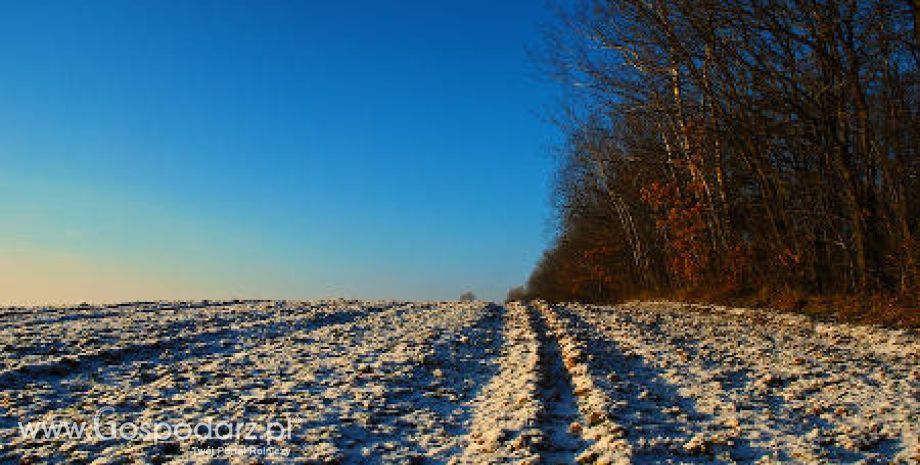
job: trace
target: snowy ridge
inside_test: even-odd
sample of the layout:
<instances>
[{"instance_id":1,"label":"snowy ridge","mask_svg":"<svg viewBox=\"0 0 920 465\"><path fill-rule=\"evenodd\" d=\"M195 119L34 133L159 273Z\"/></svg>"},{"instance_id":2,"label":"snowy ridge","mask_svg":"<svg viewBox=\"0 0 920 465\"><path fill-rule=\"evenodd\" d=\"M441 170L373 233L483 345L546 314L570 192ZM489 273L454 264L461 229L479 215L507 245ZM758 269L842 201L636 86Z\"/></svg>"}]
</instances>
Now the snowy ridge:
<instances>
[{"instance_id":1,"label":"snowy ridge","mask_svg":"<svg viewBox=\"0 0 920 465\"><path fill-rule=\"evenodd\" d=\"M579 425L574 428L578 434L590 442L590 446L576 456L575 461L581 464L612 465L630 464L632 453L630 445L624 438L625 430L610 417L613 410L613 404L607 394L596 386L594 374L588 365L588 355L585 345L574 337L568 328L565 320L557 317L556 312L544 303L538 302L534 305L548 324L551 336L558 341L565 368L571 378L577 403L582 416L584 426Z\"/></svg>"},{"instance_id":2,"label":"snowy ridge","mask_svg":"<svg viewBox=\"0 0 920 465\"><path fill-rule=\"evenodd\" d=\"M825 323L814 324L802 316L714 306L694 306L665 302L637 302L613 307L566 305L563 313L578 321L581 333L594 344L592 351L599 365L606 365L609 371L632 375L603 387L614 396L620 392L625 401L621 422L631 431L638 461L652 463L687 461L730 463L798 464L825 463L880 463L913 464L920 462L917 426L920 422L920 340L906 331ZM679 451L697 457L677 459Z\"/></svg>"},{"instance_id":3,"label":"snowy ridge","mask_svg":"<svg viewBox=\"0 0 920 465\"><path fill-rule=\"evenodd\" d=\"M473 421L467 447L462 456L451 463L464 464L506 464L536 465L539 461L534 442L539 440L541 432L536 428L537 420L542 408L537 399L537 386L540 380L537 368L539 343L526 308L517 302L506 306L504 322L504 347L501 355L499 371L473 402L474 408Z\"/></svg>"},{"instance_id":4,"label":"snowy ridge","mask_svg":"<svg viewBox=\"0 0 920 465\"><path fill-rule=\"evenodd\" d=\"M386 303L337 301L329 302L250 304L214 310L227 318L219 327L234 330L232 337L192 338L193 343L171 343L199 325L164 325L178 330L176 334L157 332L165 349L131 354L104 364L86 364L85 370L54 374L38 373L0 392L0 405L5 409L0 428L0 464L41 463L228 463L253 464L253 458L233 456L218 460L190 453L197 447L259 444L230 444L193 440L154 444L150 441L100 441L93 437L76 440L21 437L14 421L88 421L102 407L116 408L105 420L136 422L179 421L193 424L206 418L259 422L280 418L293 418L292 440L276 444L290 449L290 457L257 457L257 463L412 463L423 457L452 457L462 450L470 401L492 374L491 359L500 347L498 307L482 303ZM145 338L146 325L117 324L123 331L115 345L128 345L128 341ZM264 312L258 324L248 318L255 312ZM86 334L79 326L71 335ZM79 339L66 342L79 346Z\"/></svg>"},{"instance_id":5,"label":"snowy ridge","mask_svg":"<svg viewBox=\"0 0 920 465\"><path fill-rule=\"evenodd\" d=\"M0 465L72 464L257 464L280 463L340 465L637 464L791 464L920 464L920 336L909 331L814 322L799 316L755 310L661 302L637 302L615 306L464 302L323 301L144 302L100 307L0 309ZM290 435L272 442L288 455L212 456L194 453L203 448L265 445L265 438L190 438L161 441L21 435L17 422L87 422L102 409L109 409L104 420L125 423L225 421L258 423L290 419Z\"/></svg>"}]
</instances>

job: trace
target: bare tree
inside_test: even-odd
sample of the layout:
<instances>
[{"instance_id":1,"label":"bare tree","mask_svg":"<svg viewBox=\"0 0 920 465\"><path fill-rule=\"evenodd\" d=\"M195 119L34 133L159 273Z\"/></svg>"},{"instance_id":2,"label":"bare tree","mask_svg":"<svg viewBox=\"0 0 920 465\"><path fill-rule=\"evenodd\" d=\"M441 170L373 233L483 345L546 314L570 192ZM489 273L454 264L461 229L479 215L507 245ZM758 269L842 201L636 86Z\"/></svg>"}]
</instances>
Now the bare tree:
<instances>
[{"instance_id":1,"label":"bare tree","mask_svg":"<svg viewBox=\"0 0 920 465\"><path fill-rule=\"evenodd\" d=\"M917 37L917 3L913 0L737 0L586 0L576 9L565 12L558 28L549 34L548 70L574 91L562 122L567 135L556 193L560 222L558 239L531 277L527 292L549 299L612 300L643 292L708 287L733 292L753 292L760 289L796 289L812 293L872 293L910 295L917 292L920 215L920 162L917 155L920 132L920 41Z\"/></svg>"}]
</instances>

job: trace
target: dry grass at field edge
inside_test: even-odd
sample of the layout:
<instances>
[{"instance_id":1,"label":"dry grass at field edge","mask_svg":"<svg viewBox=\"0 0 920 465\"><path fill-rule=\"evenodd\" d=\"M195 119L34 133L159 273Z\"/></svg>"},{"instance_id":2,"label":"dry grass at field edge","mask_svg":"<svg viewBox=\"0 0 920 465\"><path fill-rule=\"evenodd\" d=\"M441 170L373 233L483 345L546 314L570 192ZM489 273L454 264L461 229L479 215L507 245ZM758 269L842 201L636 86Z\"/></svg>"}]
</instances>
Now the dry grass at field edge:
<instances>
[{"instance_id":1,"label":"dry grass at field edge","mask_svg":"<svg viewBox=\"0 0 920 465\"><path fill-rule=\"evenodd\" d=\"M649 297L668 298L695 303L709 303L748 307L770 308L781 311L798 313L806 315L817 320L858 324L879 325L887 327L920 330L920 301L905 296L895 297L877 295L863 296L841 295L811 295L804 292L792 290L762 290L754 294L743 295L715 292L711 290L685 290L669 295L647 296Z\"/></svg>"}]
</instances>

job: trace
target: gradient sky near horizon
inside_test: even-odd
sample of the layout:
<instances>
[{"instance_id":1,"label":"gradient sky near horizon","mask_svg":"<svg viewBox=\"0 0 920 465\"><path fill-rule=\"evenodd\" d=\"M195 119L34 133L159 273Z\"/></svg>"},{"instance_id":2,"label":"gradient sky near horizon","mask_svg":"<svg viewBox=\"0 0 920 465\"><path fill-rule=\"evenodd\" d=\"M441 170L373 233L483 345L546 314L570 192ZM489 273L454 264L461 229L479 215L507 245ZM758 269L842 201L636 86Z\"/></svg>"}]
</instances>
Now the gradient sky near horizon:
<instances>
[{"instance_id":1,"label":"gradient sky near horizon","mask_svg":"<svg viewBox=\"0 0 920 465\"><path fill-rule=\"evenodd\" d=\"M508 288L524 281L550 239L548 203L555 129L541 118L541 110L554 102L554 86L541 80L526 47L540 45L541 29L553 16L541 1L209 1L22 1L0 3L0 303L25 304L145 299L248 297L295 298L343 297L417 299L455 298L468 289L487 299L501 299Z\"/></svg>"}]
</instances>

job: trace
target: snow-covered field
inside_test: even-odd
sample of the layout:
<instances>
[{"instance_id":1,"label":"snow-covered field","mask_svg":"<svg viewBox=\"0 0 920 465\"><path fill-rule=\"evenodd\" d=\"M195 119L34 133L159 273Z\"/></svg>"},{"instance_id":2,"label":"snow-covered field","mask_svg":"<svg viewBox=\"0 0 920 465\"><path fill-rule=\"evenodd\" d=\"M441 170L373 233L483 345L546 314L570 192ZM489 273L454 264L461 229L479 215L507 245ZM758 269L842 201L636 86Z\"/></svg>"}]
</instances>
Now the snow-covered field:
<instances>
[{"instance_id":1,"label":"snow-covered field","mask_svg":"<svg viewBox=\"0 0 920 465\"><path fill-rule=\"evenodd\" d=\"M344 464L644 464L673 463L920 464L920 336L906 331L811 322L804 317L754 310L657 302L632 303L613 307L437 302L368 302L336 300L304 302L275 301L129 304L103 307L0 309L0 464L259 463Z\"/></svg>"}]
</instances>

